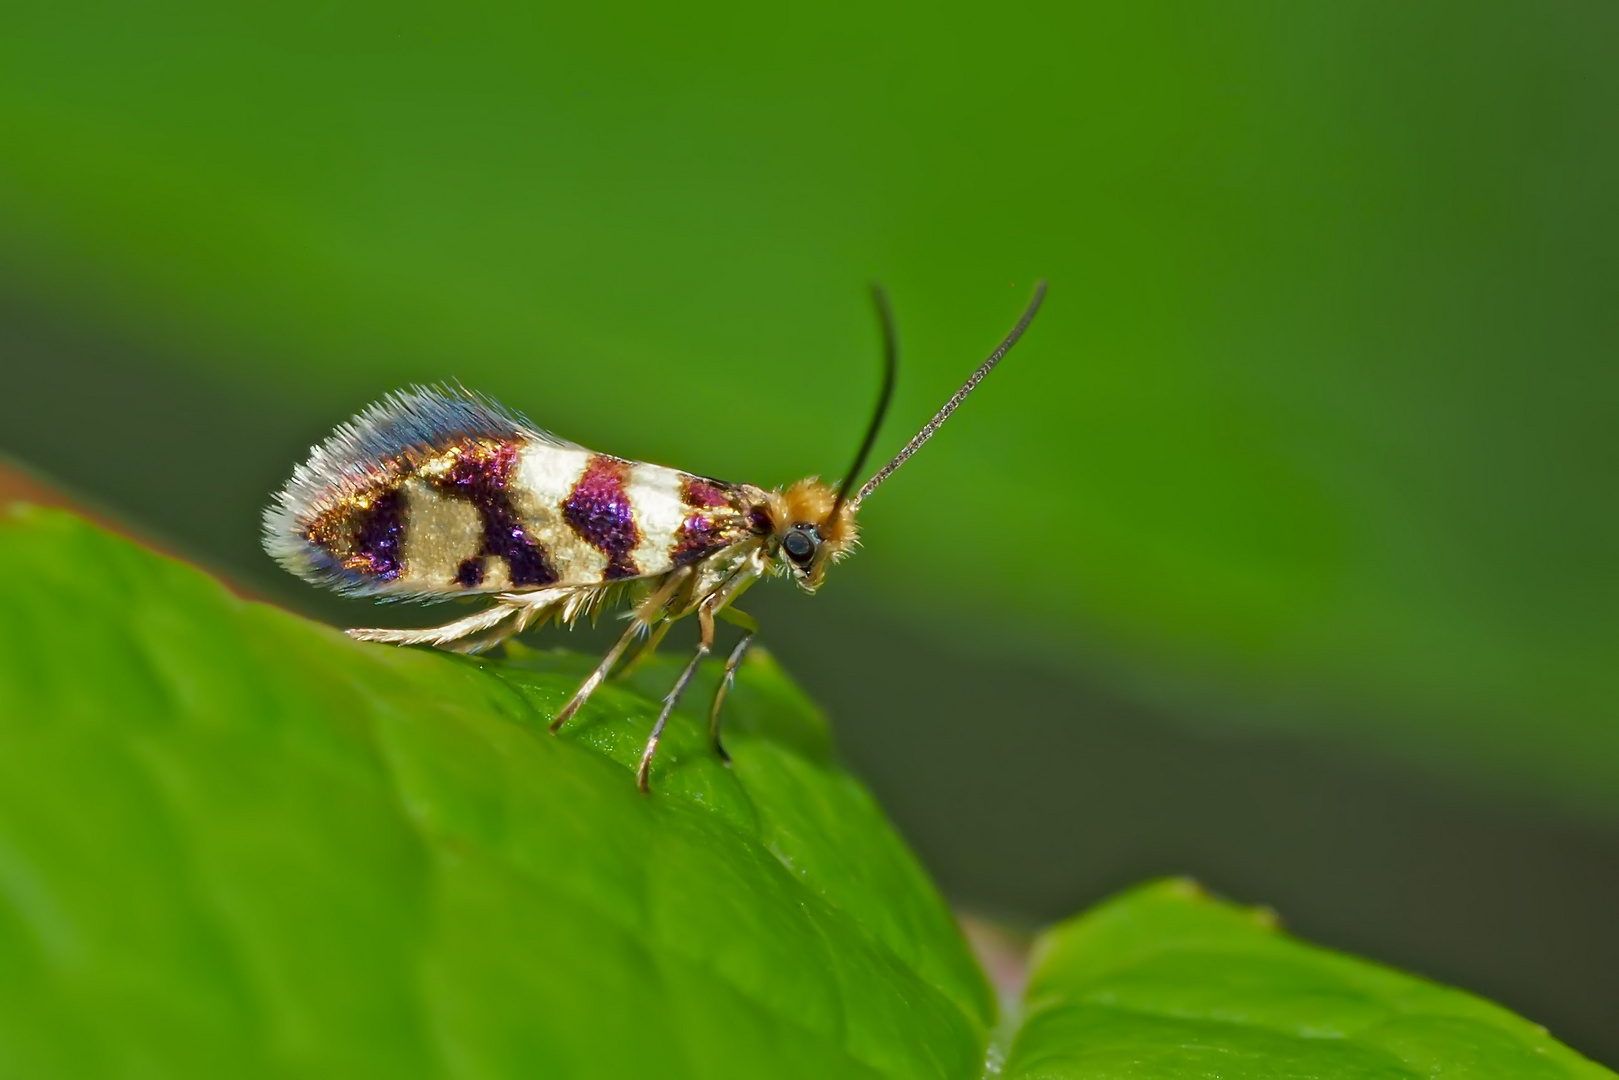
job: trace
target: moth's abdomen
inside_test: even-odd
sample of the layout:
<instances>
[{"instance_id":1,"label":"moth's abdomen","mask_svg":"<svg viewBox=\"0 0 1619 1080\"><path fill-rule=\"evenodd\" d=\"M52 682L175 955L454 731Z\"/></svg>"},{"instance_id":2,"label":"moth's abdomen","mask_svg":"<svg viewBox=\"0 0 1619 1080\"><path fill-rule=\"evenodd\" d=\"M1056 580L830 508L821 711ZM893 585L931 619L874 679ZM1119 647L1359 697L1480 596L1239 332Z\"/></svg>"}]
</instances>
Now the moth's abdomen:
<instances>
[{"instance_id":1,"label":"moth's abdomen","mask_svg":"<svg viewBox=\"0 0 1619 1080\"><path fill-rule=\"evenodd\" d=\"M595 585L660 574L748 537L745 489L668 469L603 455L554 439L480 398L461 392L428 389L399 394L373 407L318 446L265 515L265 546L287 569L319 584L352 594L426 598L468 593Z\"/></svg>"}]
</instances>

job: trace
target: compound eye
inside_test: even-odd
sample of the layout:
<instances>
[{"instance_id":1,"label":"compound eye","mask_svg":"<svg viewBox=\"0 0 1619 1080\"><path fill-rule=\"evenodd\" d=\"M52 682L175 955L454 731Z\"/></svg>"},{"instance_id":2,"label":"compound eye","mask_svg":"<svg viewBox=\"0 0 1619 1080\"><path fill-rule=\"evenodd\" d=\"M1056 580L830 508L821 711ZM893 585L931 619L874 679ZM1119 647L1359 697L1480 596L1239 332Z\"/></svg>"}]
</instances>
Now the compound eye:
<instances>
[{"instance_id":1,"label":"compound eye","mask_svg":"<svg viewBox=\"0 0 1619 1080\"><path fill-rule=\"evenodd\" d=\"M782 545L791 560L796 563L802 565L810 561L814 554L816 546L815 539L805 531L794 529L783 538Z\"/></svg>"}]
</instances>

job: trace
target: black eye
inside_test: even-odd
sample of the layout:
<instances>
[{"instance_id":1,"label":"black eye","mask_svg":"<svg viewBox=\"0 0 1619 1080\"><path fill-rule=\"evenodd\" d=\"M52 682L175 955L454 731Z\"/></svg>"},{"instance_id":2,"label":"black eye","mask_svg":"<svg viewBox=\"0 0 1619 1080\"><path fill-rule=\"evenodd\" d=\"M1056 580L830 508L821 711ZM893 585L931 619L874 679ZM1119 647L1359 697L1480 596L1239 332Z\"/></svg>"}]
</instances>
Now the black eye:
<instances>
[{"instance_id":1,"label":"black eye","mask_svg":"<svg viewBox=\"0 0 1619 1080\"><path fill-rule=\"evenodd\" d=\"M783 539L782 544L788 555L795 563L803 564L811 559L815 551L816 546L815 539L806 532L795 529L787 534Z\"/></svg>"}]
</instances>

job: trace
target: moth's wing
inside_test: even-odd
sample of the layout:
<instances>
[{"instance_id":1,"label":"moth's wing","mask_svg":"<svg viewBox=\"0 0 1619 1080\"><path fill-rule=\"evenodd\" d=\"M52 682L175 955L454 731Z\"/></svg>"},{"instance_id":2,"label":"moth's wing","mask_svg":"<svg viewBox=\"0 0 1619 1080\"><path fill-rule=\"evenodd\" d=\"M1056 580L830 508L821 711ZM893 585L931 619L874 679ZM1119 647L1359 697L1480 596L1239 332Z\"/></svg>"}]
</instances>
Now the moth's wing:
<instances>
[{"instance_id":1,"label":"moth's wing","mask_svg":"<svg viewBox=\"0 0 1619 1080\"><path fill-rule=\"evenodd\" d=\"M477 593L580 588L653 577L749 538L747 489L596 453L550 435L487 399L458 388L428 387L400 392L365 410L315 449L265 514L265 547L286 569L317 584L348 594L394 599L435 599Z\"/></svg>"},{"instance_id":2,"label":"moth's wing","mask_svg":"<svg viewBox=\"0 0 1619 1080\"><path fill-rule=\"evenodd\" d=\"M442 596L441 588L418 588L403 579L399 563L406 495L401 486L425 463L439 459L452 447L496 448L551 447L583 454L589 451L534 426L526 417L461 386L409 386L369 406L313 448L263 514L263 546L284 568L314 583L348 594L401 598ZM318 541L341 534L352 541L344 551Z\"/></svg>"}]
</instances>

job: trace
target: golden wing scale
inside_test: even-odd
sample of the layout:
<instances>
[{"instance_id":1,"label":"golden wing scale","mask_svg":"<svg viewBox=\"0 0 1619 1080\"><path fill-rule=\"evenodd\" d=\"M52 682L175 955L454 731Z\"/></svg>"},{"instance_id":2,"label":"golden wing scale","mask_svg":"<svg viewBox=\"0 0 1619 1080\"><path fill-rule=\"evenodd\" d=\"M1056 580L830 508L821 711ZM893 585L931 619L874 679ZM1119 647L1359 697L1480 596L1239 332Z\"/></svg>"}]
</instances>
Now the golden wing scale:
<instances>
[{"instance_id":1,"label":"golden wing scale","mask_svg":"<svg viewBox=\"0 0 1619 1080\"><path fill-rule=\"evenodd\" d=\"M764 575L788 575L809 593L819 586L829 565L850 553L858 541L856 518L861 503L928 439L1020 338L1045 298L1042 281L1015 327L959 390L897 455L852 494L853 484L873 446L892 395L897 366L897 340L886 294L873 288L885 344L884 378L878 404L852 466L838 489L812 477L773 491L596 453L551 435L485 397L457 388L414 388L393 394L364 411L317 446L264 514L264 546L288 571L336 591L388 600L433 600L466 595L492 595L492 606L440 626L418 629L353 629L359 640L477 652L547 620L568 624L633 592L635 599L626 630L552 721L553 734L579 710L639 636L647 637L637 658L649 655L676 620L697 616L699 646L664 701L636 771L643 792L667 720L701 661L713 651L716 618L742 627L710 708L710 738L716 753L727 761L720 739L720 707L758 626L733 603Z\"/></svg>"}]
</instances>

